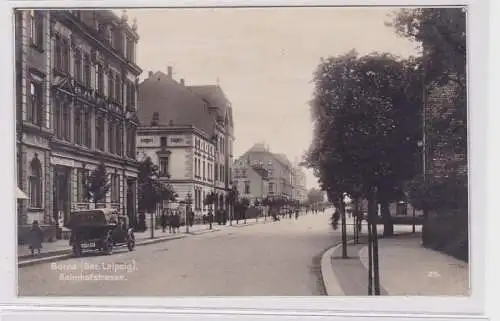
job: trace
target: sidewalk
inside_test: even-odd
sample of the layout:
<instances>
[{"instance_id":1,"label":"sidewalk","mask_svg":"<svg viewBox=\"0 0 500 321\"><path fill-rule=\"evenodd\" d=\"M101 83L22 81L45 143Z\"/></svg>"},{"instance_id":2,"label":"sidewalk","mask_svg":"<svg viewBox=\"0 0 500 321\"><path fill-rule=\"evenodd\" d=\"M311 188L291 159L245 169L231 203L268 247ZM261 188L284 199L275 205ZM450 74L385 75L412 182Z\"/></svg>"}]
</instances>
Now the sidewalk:
<instances>
[{"instance_id":1,"label":"sidewalk","mask_svg":"<svg viewBox=\"0 0 500 321\"><path fill-rule=\"evenodd\" d=\"M458 296L464 296L468 295L469 289L469 273L468 264L445 254L421 247L421 235L406 235L391 239L380 239L379 244L380 276L381 282L389 294L403 296L412 295L435 296L451 295ZM359 251L360 259L365 268L368 268L368 250L366 246Z\"/></svg>"},{"instance_id":2,"label":"sidewalk","mask_svg":"<svg viewBox=\"0 0 500 321\"><path fill-rule=\"evenodd\" d=\"M73 250L72 249L68 240L58 240L54 242L44 242L42 245L41 254L34 257L31 256L31 253L27 244L23 245L18 245L18 251L17 253L19 261L27 259L32 259L69 253ZM136 244L139 245L153 241L176 239L186 236L185 227L181 227L180 233L169 233L167 228L166 232L164 232L160 229L154 230L154 238L151 240L151 231L147 230L143 232L135 232L134 235L136 240ZM209 231L208 225L194 225L193 227L189 227L189 234L199 235ZM213 229L216 229L215 225Z\"/></svg>"},{"instance_id":3,"label":"sidewalk","mask_svg":"<svg viewBox=\"0 0 500 321\"><path fill-rule=\"evenodd\" d=\"M416 234L412 235L405 226L395 226L396 237L384 239L379 238L379 258L381 295L409 296L468 295L468 264L442 253L421 247L421 235L418 229ZM341 295L364 296L368 295L368 252L366 234L360 236L360 244L349 243L348 248L348 259L342 259L342 246L338 245L325 252L322 261L322 271L323 279L327 293L332 296Z\"/></svg>"}]
</instances>

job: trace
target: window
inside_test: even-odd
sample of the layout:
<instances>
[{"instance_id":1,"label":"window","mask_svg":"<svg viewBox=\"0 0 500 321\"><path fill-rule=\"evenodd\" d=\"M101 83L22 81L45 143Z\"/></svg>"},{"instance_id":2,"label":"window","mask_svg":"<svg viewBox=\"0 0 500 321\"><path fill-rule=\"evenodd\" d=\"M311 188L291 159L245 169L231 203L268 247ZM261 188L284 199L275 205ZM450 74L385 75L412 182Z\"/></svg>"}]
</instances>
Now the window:
<instances>
[{"instance_id":1,"label":"window","mask_svg":"<svg viewBox=\"0 0 500 321\"><path fill-rule=\"evenodd\" d=\"M56 100L54 108L54 130L56 138L68 141L72 140L71 139L70 124L71 123L68 103L62 100Z\"/></svg>"},{"instance_id":2,"label":"window","mask_svg":"<svg viewBox=\"0 0 500 321\"><path fill-rule=\"evenodd\" d=\"M113 72L111 70L108 75L108 98L114 99L113 98L115 97L115 77Z\"/></svg>"},{"instance_id":3,"label":"window","mask_svg":"<svg viewBox=\"0 0 500 321\"><path fill-rule=\"evenodd\" d=\"M32 81L29 88L30 88L28 105L27 116L27 120L37 125L42 125L43 103L43 97L42 84Z\"/></svg>"},{"instance_id":4,"label":"window","mask_svg":"<svg viewBox=\"0 0 500 321\"><path fill-rule=\"evenodd\" d=\"M104 133L105 127L105 123L104 116L101 114L97 114L96 117L96 144L97 149L104 151L105 139Z\"/></svg>"},{"instance_id":5,"label":"window","mask_svg":"<svg viewBox=\"0 0 500 321\"><path fill-rule=\"evenodd\" d=\"M81 83L82 81L82 54L80 50L78 48L75 53L74 62L74 76L77 81Z\"/></svg>"},{"instance_id":6,"label":"window","mask_svg":"<svg viewBox=\"0 0 500 321\"><path fill-rule=\"evenodd\" d=\"M91 71L92 67L90 58L88 54L85 54L84 58L83 71L83 83L87 88L91 88Z\"/></svg>"},{"instance_id":7,"label":"window","mask_svg":"<svg viewBox=\"0 0 500 321\"><path fill-rule=\"evenodd\" d=\"M133 125L129 125L127 129L127 156L130 158L135 158L135 147L136 139L135 128Z\"/></svg>"},{"instance_id":8,"label":"window","mask_svg":"<svg viewBox=\"0 0 500 321\"><path fill-rule=\"evenodd\" d=\"M80 145L84 144L83 143L83 128L82 119L83 121L81 107L77 105L75 105L74 114L74 140L75 144Z\"/></svg>"},{"instance_id":9,"label":"window","mask_svg":"<svg viewBox=\"0 0 500 321\"><path fill-rule=\"evenodd\" d=\"M56 37L55 48L55 69L59 72L64 74L68 74L69 72L69 61L70 63L69 54L69 41L61 36Z\"/></svg>"},{"instance_id":10,"label":"window","mask_svg":"<svg viewBox=\"0 0 500 321\"><path fill-rule=\"evenodd\" d=\"M127 37L126 42L126 59L131 62L135 63L135 43L133 39L130 38L132 37Z\"/></svg>"},{"instance_id":11,"label":"window","mask_svg":"<svg viewBox=\"0 0 500 321\"><path fill-rule=\"evenodd\" d=\"M122 53L123 49L123 41L124 41L122 32L121 31L119 28L114 28L112 32L113 32L112 41L112 45L115 50L121 53Z\"/></svg>"},{"instance_id":12,"label":"window","mask_svg":"<svg viewBox=\"0 0 500 321\"><path fill-rule=\"evenodd\" d=\"M77 202L83 202L87 200L87 189L86 185L87 179L89 176L89 171L82 168L78 168L77 171Z\"/></svg>"},{"instance_id":13,"label":"window","mask_svg":"<svg viewBox=\"0 0 500 321\"><path fill-rule=\"evenodd\" d=\"M116 73L115 77L115 90L114 94L116 95L114 97L117 103L122 103L122 82L118 73Z\"/></svg>"},{"instance_id":14,"label":"window","mask_svg":"<svg viewBox=\"0 0 500 321\"><path fill-rule=\"evenodd\" d=\"M206 164L204 160L203 163L203 180L206 180L206 174L205 170Z\"/></svg>"},{"instance_id":15,"label":"window","mask_svg":"<svg viewBox=\"0 0 500 321\"><path fill-rule=\"evenodd\" d=\"M164 148L167 146L167 137L160 137L160 145L163 149Z\"/></svg>"},{"instance_id":16,"label":"window","mask_svg":"<svg viewBox=\"0 0 500 321\"><path fill-rule=\"evenodd\" d=\"M223 166L221 163L219 166L219 176L220 182L223 182L224 180Z\"/></svg>"},{"instance_id":17,"label":"window","mask_svg":"<svg viewBox=\"0 0 500 321\"><path fill-rule=\"evenodd\" d=\"M43 49L43 40L44 30L43 26L44 26L43 16L42 12L34 10L30 10L30 36L32 45L41 50Z\"/></svg>"},{"instance_id":18,"label":"window","mask_svg":"<svg viewBox=\"0 0 500 321\"><path fill-rule=\"evenodd\" d=\"M83 145L89 148L91 147L91 130L92 132L91 123L91 111L89 107L84 108L83 123Z\"/></svg>"},{"instance_id":19,"label":"window","mask_svg":"<svg viewBox=\"0 0 500 321\"><path fill-rule=\"evenodd\" d=\"M111 117L109 118L108 119L108 152L113 153L117 152L116 151L116 130L115 132L116 125L114 122L114 121Z\"/></svg>"},{"instance_id":20,"label":"window","mask_svg":"<svg viewBox=\"0 0 500 321\"><path fill-rule=\"evenodd\" d=\"M102 65L98 64L95 65L96 81L96 89L99 94L103 94L104 92L104 74Z\"/></svg>"},{"instance_id":21,"label":"window","mask_svg":"<svg viewBox=\"0 0 500 321\"><path fill-rule=\"evenodd\" d=\"M269 194L274 194L274 184L273 182L269 182L268 184L268 188Z\"/></svg>"},{"instance_id":22,"label":"window","mask_svg":"<svg viewBox=\"0 0 500 321\"><path fill-rule=\"evenodd\" d=\"M218 171L219 173L218 168L219 170L218 164L214 164L214 179L216 182L219 178L218 177Z\"/></svg>"},{"instance_id":23,"label":"window","mask_svg":"<svg viewBox=\"0 0 500 321\"><path fill-rule=\"evenodd\" d=\"M71 142L71 125L70 112L70 108L69 104L65 104L63 110L63 129L64 127L63 135L63 139L69 142L70 140Z\"/></svg>"},{"instance_id":24,"label":"window","mask_svg":"<svg viewBox=\"0 0 500 321\"><path fill-rule=\"evenodd\" d=\"M123 130L122 123L119 121L117 121L115 131L116 129L116 154L121 156L123 153Z\"/></svg>"},{"instance_id":25,"label":"window","mask_svg":"<svg viewBox=\"0 0 500 321\"><path fill-rule=\"evenodd\" d=\"M250 183L249 181L245 181L245 194L250 194Z\"/></svg>"},{"instance_id":26,"label":"window","mask_svg":"<svg viewBox=\"0 0 500 321\"><path fill-rule=\"evenodd\" d=\"M169 169L169 158L167 157L162 157L160 158L159 171L159 175L163 177L167 177L169 174L168 167Z\"/></svg>"},{"instance_id":27,"label":"window","mask_svg":"<svg viewBox=\"0 0 500 321\"><path fill-rule=\"evenodd\" d=\"M30 207L35 208L42 208L42 171L41 164L38 158L37 154L35 154L35 158L31 161L30 168L29 185Z\"/></svg>"},{"instance_id":28,"label":"window","mask_svg":"<svg viewBox=\"0 0 500 321\"><path fill-rule=\"evenodd\" d=\"M120 180L119 175L115 174L111 174L110 184L111 194L111 202L114 203L119 203L120 201Z\"/></svg>"}]
</instances>

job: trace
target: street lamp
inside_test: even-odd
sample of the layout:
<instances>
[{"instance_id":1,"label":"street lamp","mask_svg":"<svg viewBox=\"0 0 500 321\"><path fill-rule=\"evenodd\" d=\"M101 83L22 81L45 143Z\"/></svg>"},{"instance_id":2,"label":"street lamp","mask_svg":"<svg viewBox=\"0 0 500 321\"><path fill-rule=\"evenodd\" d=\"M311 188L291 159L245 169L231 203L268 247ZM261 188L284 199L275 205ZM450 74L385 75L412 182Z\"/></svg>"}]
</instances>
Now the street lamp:
<instances>
[{"instance_id":1,"label":"street lamp","mask_svg":"<svg viewBox=\"0 0 500 321\"><path fill-rule=\"evenodd\" d=\"M189 225L188 218L191 217L187 215L190 215L190 207L192 203L192 196L190 192L188 192L186 198L185 202L186 204L185 219L186 229L186 233L189 233Z\"/></svg>"}]
</instances>

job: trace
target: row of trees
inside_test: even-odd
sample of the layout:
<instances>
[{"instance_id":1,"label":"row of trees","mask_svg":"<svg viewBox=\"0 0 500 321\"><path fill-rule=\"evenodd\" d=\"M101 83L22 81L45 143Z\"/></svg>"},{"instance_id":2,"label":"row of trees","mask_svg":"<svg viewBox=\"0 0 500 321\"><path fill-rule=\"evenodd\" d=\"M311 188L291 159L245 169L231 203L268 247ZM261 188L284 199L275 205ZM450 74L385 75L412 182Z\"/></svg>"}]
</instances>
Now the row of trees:
<instances>
[{"instance_id":1,"label":"row of trees","mask_svg":"<svg viewBox=\"0 0 500 321\"><path fill-rule=\"evenodd\" d=\"M428 83L447 83L451 81L459 82L463 91L456 96L456 107L453 112L442 116L439 121L427 125L435 136L444 132L445 139L459 150L466 149L465 74L465 16L461 8L427 9L406 9L396 13L390 25L403 36L424 44L423 56L401 59L387 53L374 53L361 56L354 50L339 56L322 59L314 75L315 89L311 107L315 130L313 142L305 157L305 165L312 168L328 198L339 212L342 223L343 257L347 257L347 245L345 221L344 193L348 193L357 205L361 199L368 199L369 247L370 268L369 275L369 294L380 294L380 284L378 278L377 210L379 203L384 224L384 236L393 236L393 224L388 205L393 201L404 199L407 194L415 206L428 209L428 191L436 191L422 173L422 136L424 85ZM438 203L448 203L447 198L454 199L453 184L448 184L448 194L443 193Z\"/></svg>"}]
</instances>

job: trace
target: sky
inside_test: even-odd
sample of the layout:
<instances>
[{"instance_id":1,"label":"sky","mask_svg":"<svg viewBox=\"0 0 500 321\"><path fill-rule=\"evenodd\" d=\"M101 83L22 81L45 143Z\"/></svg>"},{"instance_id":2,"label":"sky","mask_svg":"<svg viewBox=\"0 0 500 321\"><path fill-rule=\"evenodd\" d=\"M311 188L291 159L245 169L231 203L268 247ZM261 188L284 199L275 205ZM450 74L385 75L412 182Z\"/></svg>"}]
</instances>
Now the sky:
<instances>
[{"instance_id":1,"label":"sky","mask_svg":"<svg viewBox=\"0 0 500 321\"><path fill-rule=\"evenodd\" d=\"M172 66L174 79L184 78L187 85L219 84L232 104L235 129L234 155L236 159L257 142L265 142L272 152L283 153L292 161L300 161L312 139L313 128L309 105L313 91L312 76L322 57L341 55L355 48L360 55L375 52L388 52L401 57L417 54L416 45L396 35L393 29L383 23L390 20L389 13L398 8L247 8L175 9L127 9L129 22L136 18L140 37L137 52L137 63L144 71L140 79L147 77L148 71L167 71L167 66ZM311 170L305 170L308 188L317 187L317 181Z\"/></svg>"}]
</instances>

